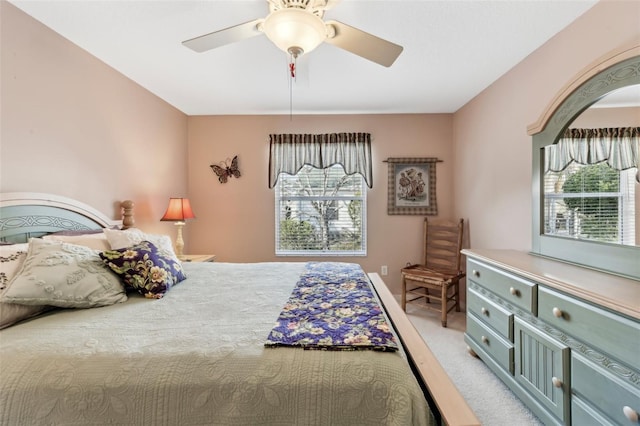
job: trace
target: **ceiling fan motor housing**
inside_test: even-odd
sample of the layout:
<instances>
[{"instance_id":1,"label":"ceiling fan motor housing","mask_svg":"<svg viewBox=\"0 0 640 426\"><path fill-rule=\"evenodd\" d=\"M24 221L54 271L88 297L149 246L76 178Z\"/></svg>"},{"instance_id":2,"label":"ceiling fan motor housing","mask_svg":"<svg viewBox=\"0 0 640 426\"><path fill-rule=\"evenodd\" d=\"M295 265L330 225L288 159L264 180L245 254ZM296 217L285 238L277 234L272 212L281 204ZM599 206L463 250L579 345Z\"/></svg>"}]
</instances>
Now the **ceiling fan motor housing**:
<instances>
[{"instance_id":1,"label":"ceiling fan motor housing","mask_svg":"<svg viewBox=\"0 0 640 426\"><path fill-rule=\"evenodd\" d=\"M279 10L292 8L305 10L310 13L322 18L325 10L331 7L329 0L268 0L269 2L270 11L273 12Z\"/></svg>"}]
</instances>

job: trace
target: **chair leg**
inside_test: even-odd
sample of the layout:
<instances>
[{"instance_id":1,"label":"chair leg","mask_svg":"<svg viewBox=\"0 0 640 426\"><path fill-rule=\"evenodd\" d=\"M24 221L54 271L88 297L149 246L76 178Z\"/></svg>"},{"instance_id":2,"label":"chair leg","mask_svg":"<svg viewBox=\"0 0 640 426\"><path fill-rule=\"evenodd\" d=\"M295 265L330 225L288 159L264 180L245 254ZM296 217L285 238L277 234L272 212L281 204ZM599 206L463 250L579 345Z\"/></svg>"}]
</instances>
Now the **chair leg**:
<instances>
[{"instance_id":1,"label":"chair leg","mask_svg":"<svg viewBox=\"0 0 640 426\"><path fill-rule=\"evenodd\" d=\"M447 296L448 292L447 287L444 283L441 288L442 288L441 293L441 319L442 327L447 327L447 304L448 306L447 300Z\"/></svg>"},{"instance_id":2,"label":"chair leg","mask_svg":"<svg viewBox=\"0 0 640 426\"><path fill-rule=\"evenodd\" d=\"M405 310L406 312L406 280L403 274L402 281L402 287L401 302L401 306L404 312Z\"/></svg>"},{"instance_id":3,"label":"chair leg","mask_svg":"<svg viewBox=\"0 0 640 426\"><path fill-rule=\"evenodd\" d=\"M460 291L459 284L460 286L459 280L456 280L454 284L455 296L454 294L455 300L455 308L456 312L460 312Z\"/></svg>"}]
</instances>

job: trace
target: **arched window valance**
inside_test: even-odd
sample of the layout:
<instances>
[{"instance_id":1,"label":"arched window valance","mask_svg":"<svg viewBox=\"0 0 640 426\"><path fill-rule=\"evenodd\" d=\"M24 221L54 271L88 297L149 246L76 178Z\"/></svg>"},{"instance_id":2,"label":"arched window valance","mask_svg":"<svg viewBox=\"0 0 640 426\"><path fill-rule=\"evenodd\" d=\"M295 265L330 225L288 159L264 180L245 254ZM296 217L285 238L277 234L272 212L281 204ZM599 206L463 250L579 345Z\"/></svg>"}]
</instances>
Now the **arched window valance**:
<instances>
[{"instance_id":1,"label":"arched window valance","mask_svg":"<svg viewBox=\"0 0 640 426\"><path fill-rule=\"evenodd\" d=\"M545 146L545 171L561 172L573 161L585 165L597 164L605 161L612 168L618 170L624 170L638 166L640 161L640 127L626 127L618 128L582 129L578 128L567 129L557 144Z\"/></svg>"},{"instance_id":2,"label":"arched window valance","mask_svg":"<svg viewBox=\"0 0 640 426\"><path fill-rule=\"evenodd\" d=\"M358 173L362 175L368 187L372 189L371 137L369 133L334 133L330 134L270 134L269 184L269 188L273 188L276 184L280 173L284 172L294 175L306 164L322 169L338 164L342 165L347 174Z\"/></svg>"}]
</instances>

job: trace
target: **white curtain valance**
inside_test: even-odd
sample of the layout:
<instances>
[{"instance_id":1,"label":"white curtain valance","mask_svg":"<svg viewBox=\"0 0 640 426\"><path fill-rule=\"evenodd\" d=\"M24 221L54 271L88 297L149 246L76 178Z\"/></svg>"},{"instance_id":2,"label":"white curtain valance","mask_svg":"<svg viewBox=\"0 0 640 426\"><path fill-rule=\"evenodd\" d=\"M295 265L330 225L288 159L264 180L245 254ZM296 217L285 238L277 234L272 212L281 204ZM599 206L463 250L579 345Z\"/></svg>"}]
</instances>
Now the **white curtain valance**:
<instances>
[{"instance_id":1,"label":"white curtain valance","mask_svg":"<svg viewBox=\"0 0 640 426\"><path fill-rule=\"evenodd\" d=\"M270 134L269 189L276 185L279 174L283 172L294 175L306 164L322 170L337 164L342 165L347 175L358 173L362 175L368 187L372 188L371 138L369 133L334 133L330 134Z\"/></svg>"},{"instance_id":2,"label":"white curtain valance","mask_svg":"<svg viewBox=\"0 0 640 426\"><path fill-rule=\"evenodd\" d=\"M567 129L561 139L554 145L545 146L544 160L545 164L545 171L561 172L573 161L585 165L595 164L605 162L612 168L618 170L626 170L632 168L638 168L640 161L640 127L624 127L626 128L572 129Z\"/></svg>"}]
</instances>

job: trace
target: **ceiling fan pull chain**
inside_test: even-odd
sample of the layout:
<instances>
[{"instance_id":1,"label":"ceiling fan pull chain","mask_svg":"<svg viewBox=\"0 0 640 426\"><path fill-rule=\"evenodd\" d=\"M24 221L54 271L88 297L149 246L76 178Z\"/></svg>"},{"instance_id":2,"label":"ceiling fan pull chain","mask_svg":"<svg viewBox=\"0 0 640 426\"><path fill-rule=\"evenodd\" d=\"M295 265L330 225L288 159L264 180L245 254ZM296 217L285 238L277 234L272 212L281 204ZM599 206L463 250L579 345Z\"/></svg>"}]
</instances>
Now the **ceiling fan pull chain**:
<instances>
[{"instance_id":1,"label":"ceiling fan pull chain","mask_svg":"<svg viewBox=\"0 0 640 426\"><path fill-rule=\"evenodd\" d=\"M289 52L290 54L289 69L291 78L295 80L296 76L295 75L296 70L296 66L298 54L293 52Z\"/></svg>"},{"instance_id":2,"label":"ceiling fan pull chain","mask_svg":"<svg viewBox=\"0 0 640 426\"><path fill-rule=\"evenodd\" d=\"M289 64L288 63L289 72L289 76L288 80L289 84L289 89L290 117L290 121L292 120L293 100L293 93L292 95L293 88L293 84L295 77L295 57L294 55L290 53Z\"/></svg>"},{"instance_id":3,"label":"ceiling fan pull chain","mask_svg":"<svg viewBox=\"0 0 640 426\"><path fill-rule=\"evenodd\" d=\"M289 52L290 57L288 66L289 70L289 80L290 102L290 120L292 120L292 101L293 97L292 93L293 89L293 84L296 80L296 72L297 58L299 55L299 49L295 48L290 48L288 54Z\"/></svg>"},{"instance_id":4,"label":"ceiling fan pull chain","mask_svg":"<svg viewBox=\"0 0 640 426\"><path fill-rule=\"evenodd\" d=\"M289 88L290 90L290 100L289 98L290 104L290 121L292 121L292 113L293 109L292 102L293 98L292 93L292 86L291 83Z\"/></svg>"},{"instance_id":5,"label":"ceiling fan pull chain","mask_svg":"<svg viewBox=\"0 0 640 426\"><path fill-rule=\"evenodd\" d=\"M295 79L295 63L293 62L292 61L289 65L290 73L291 77Z\"/></svg>"}]
</instances>

